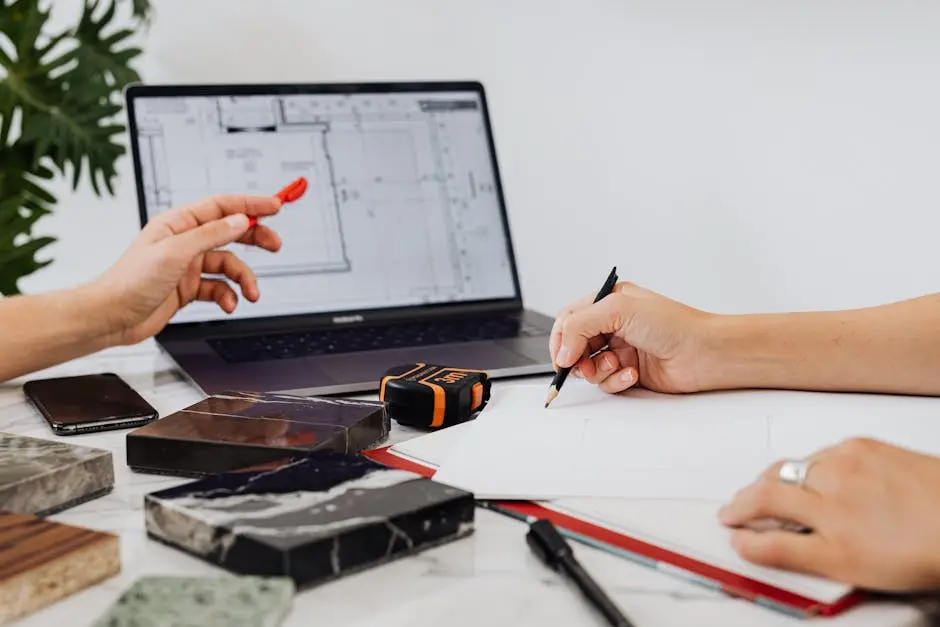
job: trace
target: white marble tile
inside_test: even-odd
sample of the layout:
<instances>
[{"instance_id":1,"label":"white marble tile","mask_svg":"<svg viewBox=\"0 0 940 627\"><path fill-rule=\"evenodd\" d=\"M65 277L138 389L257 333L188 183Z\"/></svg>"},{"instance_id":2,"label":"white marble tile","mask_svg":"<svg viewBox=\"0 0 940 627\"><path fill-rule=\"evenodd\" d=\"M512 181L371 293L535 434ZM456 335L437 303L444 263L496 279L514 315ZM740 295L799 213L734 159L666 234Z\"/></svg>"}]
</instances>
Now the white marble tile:
<instances>
[{"instance_id":1,"label":"white marble tile","mask_svg":"<svg viewBox=\"0 0 940 627\"><path fill-rule=\"evenodd\" d=\"M386 627L604 625L575 591L534 559L524 539L526 527L513 519L477 508L477 528L472 537L298 593L284 626L341 625L348 627L380 625ZM124 430L68 437L70 441L111 450L115 459L116 486L113 493L54 516L54 520L121 534L122 574L15 623L18 627L45 627L51 625L89 625L138 577L145 574L216 575L225 572L145 537L142 499L146 493L183 483L184 479L132 473L125 464ZM735 600L585 546L574 545L578 556L638 627L703 625L787 627L807 623L743 601ZM119 373L157 408L162 416L203 398L150 343L141 346L108 351L33 375L39 377L106 371ZM835 627L910 627L929 624L926 616L912 605L888 602L867 604L836 619L807 621ZM53 439L57 438L24 399L19 381L0 386L0 431ZM393 425L392 442L412 437L419 432Z\"/></svg>"}]
</instances>

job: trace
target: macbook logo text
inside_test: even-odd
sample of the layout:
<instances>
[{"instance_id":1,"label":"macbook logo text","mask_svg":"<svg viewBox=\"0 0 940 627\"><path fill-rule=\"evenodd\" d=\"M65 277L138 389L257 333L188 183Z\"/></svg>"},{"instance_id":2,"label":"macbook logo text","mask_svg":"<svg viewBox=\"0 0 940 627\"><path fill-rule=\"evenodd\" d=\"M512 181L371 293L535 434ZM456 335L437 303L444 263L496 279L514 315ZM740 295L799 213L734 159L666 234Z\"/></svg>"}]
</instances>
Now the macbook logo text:
<instances>
[{"instance_id":1,"label":"macbook logo text","mask_svg":"<svg viewBox=\"0 0 940 627\"><path fill-rule=\"evenodd\" d=\"M356 314L358 315L354 315L334 316L332 320L334 324L342 324L357 323L364 322L364 316Z\"/></svg>"}]
</instances>

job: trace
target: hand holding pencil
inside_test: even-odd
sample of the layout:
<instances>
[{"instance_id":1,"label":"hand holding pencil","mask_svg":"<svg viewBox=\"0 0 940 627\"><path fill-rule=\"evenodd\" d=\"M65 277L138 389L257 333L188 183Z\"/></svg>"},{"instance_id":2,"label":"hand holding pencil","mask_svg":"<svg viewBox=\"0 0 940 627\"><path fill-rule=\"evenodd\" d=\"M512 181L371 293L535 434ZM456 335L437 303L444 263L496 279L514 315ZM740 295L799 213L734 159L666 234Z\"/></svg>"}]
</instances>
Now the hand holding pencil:
<instances>
[{"instance_id":1,"label":"hand holding pencil","mask_svg":"<svg viewBox=\"0 0 940 627\"><path fill-rule=\"evenodd\" d=\"M620 393L638 384L650 390L669 393L682 393L723 387L721 379L728 372L718 367L721 347L714 328L720 317L690 307L628 282L617 282L615 268L600 291L588 294L563 309L556 319L550 338L550 353L557 370L546 400L546 407L554 401L569 374L587 381L610 393Z\"/></svg>"},{"instance_id":2,"label":"hand holding pencil","mask_svg":"<svg viewBox=\"0 0 940 627\"><path fill-rule=\"evenodd\" d=\"M571 369L570 365L569 367L562 367L558 369L552 381L545 404L546 409L557 396ZM612 291L618 280L615 266L611 271L602 287L598 292L593 302L596 303L609 295Z\"/></svg>"}]
</instances>

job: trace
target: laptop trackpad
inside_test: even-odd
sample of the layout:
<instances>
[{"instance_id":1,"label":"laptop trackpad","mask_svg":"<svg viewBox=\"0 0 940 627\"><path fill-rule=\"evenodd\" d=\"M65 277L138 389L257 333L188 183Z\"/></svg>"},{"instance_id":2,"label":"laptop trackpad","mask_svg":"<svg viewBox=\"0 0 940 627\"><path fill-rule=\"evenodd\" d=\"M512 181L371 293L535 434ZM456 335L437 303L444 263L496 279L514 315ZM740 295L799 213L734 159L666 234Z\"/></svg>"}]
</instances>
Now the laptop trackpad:
<instances>
[{"instance_id":1,"label":"laptop trackpad","mask_svg":"<svg viewBox=\"0 0 940 627\"><path fill-rule=\"evenodd\" d=\"M492 370L532 365L535 361L502 347L495 343L480 342L461 345L446 345L416 348L407 348L324 356L316 358L316 364L333 378L341 382L378 379L389 367L416 362L421 362L467 369Z\"/></svg>"}]
</instances>

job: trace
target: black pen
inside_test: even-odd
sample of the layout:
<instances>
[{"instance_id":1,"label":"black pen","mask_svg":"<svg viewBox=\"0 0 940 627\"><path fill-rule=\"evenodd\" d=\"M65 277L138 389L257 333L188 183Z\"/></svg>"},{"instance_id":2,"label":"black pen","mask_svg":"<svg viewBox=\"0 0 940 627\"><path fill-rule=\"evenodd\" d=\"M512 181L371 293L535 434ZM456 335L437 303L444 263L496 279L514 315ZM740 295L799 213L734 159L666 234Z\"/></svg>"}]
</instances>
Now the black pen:
<instances>
[{"instance_id":1,"label":"black pen","mask_svg":"<svg viewBox=\"0 0 940 627\"><path fill-rule=\"evenodd\" d=\"M632 623L622 614L618 608L575 558L569 545L549 520L541 519L531 523L527 536L527 542L531 548L545 564L571 578L591 603L604 617L609 624L618 627L633 627Z\"/></svg>"},{"instance_id":2,"label":"black pen","mask_svg":"<svg viewBox=\"0 0 940 627\"><path fill-rule=\"evenodd\" d=\"M572 367L565 367L558 370L553 378L545 404L545 408L547 408L557 396ZM593 302L596 303L611 293L617 282L618 278L615 266L611 271L607 279L595 298Z\"/></svg>"}]
</instances>

